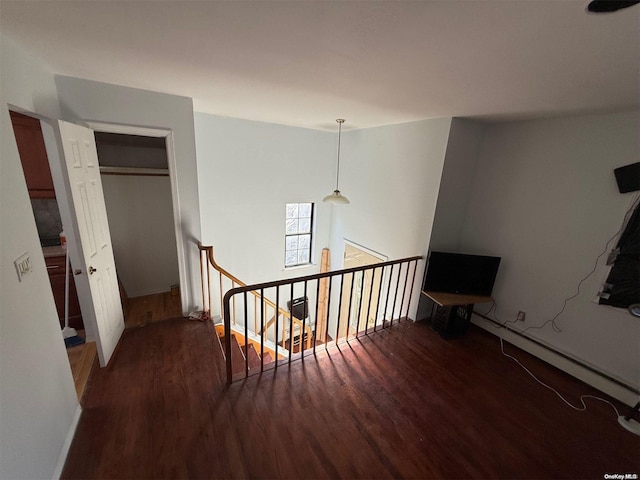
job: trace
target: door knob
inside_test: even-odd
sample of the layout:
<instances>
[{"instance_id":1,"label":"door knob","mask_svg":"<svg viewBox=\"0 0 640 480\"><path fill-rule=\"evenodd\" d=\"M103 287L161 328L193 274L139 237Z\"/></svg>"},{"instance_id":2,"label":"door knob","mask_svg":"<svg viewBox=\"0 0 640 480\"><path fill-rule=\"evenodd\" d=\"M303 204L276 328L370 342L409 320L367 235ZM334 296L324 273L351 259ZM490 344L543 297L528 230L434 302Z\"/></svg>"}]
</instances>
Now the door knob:
<instances>
[{"instance_id":1,"label":"door knob","mask_svg":"<svg viewBox=\"0 0 640 480\"><path fill-rule=\"evenodd\" d=\"M89 268L89 274L91 275L98 270L93 267L91 265Z\"/></svg>"}]
</instances>

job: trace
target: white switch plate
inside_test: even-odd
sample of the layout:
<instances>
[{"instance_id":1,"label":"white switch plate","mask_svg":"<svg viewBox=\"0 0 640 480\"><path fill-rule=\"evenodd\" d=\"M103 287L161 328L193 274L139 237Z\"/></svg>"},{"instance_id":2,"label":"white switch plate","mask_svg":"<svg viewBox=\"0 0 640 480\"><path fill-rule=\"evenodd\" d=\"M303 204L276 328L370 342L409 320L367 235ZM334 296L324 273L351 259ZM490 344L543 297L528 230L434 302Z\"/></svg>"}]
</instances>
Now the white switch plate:
<instances>
[{"instance_id":1,"label":"white switch plate","mask_svg":"<svg viewBox=\"0 0 640 480\"><path fill-rule=\"evenodd\" d=\"M24 254L17 258L14 262L17 272L19 281L22 281L23 277L24 277L32 272L32 266L30 257L28 252L25 252Z\"/></svg>"}]
</instances>

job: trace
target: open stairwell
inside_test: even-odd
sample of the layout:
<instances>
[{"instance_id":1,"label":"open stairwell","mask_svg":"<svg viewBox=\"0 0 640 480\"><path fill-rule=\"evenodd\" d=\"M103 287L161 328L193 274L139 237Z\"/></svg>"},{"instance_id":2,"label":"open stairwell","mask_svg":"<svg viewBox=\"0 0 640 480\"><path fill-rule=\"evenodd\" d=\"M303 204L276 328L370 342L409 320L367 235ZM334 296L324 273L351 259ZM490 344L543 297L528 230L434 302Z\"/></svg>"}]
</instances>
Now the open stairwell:
<instances>
[{"instance_id":1,"label":"open stairwell","mask_svg":"<svg viewBox=\"0 0 640 480\"><path fill-rule=\"evenodd\" d=\"M408 317L421 256L416 256L309 275L250 285L246 284L217 264L213 255L213 247L199 245L202 277L203 311L222 322L216 325L221 348L225 355L227 382L232 382L316 353L319 348L325 350L387 328ZM213 310L216 292L219 296L219 304Z\"/></svg>"},{"instance_id":2,"label":"open stairwell","mask_svg":"<svg viewBox=\"0 0 640 480\"><path fill-rule=\"evenodd\" d=\"M254 340L248 339L245 340L245 336L237 332L231 334L231 359L233 367L233 373L234 377L239 377L244 375L245 371L245 367L252 373L267 369L273 366L275 353L271 348L265 348L264 346L256 345ZM216 331L220 345L224 355L226 356L224 345L224 324L216 324ZM263 352L262 356L258 351L262 348Z\"/></svg>"}]
</instances>

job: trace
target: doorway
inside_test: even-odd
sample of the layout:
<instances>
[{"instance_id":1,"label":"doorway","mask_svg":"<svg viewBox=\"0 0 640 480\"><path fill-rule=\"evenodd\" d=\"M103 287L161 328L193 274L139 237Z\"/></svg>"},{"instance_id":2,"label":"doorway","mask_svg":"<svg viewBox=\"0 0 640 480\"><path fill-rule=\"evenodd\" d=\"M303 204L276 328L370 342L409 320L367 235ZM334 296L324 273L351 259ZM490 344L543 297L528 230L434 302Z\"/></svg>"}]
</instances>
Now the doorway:
<instances>
[{"instance_id":1,"label":"doorway","mask_svg":"<svg viewBox=\"0 0 640 480\"><path fill-rule=\"evenodd\" d=\"M347 335L352 335L365 329L375 327L377 320L378 306L383 277L383 269L373 269L365 272L357 272L351 275L347 275L344 280L342 299L342 305L349 305L349 309L342 309L340 316L340 330L338 338ZM386 261L387 257L367 248L345 239L344 256L344 269L372 265Z\"/></svg>"},{"instance_id":2,"label":"doorway","mask_svg":"<svg viewBox=\"0 0 640 480\"><path fill-rule=\"evenodd\" d=\"M180 297L180 278L171 182L167 150L166 137L95 131L95 137L107 215L125 315L125 328L138 327L151 323L181 316L182 312Z\"/></svg>"},{"instance_id":3,"label":"doorway","mask_svg":"<svg viewBox=\"0 0 640 480\"><path fill-rule=\"evenodd\" d=\"M81 400L97 355L96 343L87 332L74 279L73 266L69 259L62 222L40 120L27 114L10 110L10 117L18 151L30 199L35 222L38 233L61 330L60 341L64 341L78 399Z\"/></svg>"}]
</instances>

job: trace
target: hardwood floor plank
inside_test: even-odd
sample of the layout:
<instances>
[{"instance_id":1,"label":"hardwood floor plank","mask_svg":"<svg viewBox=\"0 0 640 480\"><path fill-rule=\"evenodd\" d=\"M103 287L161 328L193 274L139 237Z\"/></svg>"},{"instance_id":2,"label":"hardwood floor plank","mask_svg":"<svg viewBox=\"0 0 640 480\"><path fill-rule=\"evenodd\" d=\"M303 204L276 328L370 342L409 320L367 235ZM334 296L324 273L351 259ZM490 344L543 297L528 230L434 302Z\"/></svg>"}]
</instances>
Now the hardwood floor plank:
<instances>
[{"instance_id":1,"label":"hardwood floor plank","mask_svg":"<svg viewBox=\"0 0 640 480\"><path fill-rule=\"evenodd\" d=\"M179 317L181 316L180 296L167 291L161 293L129 298L125 312L125 328L139 327L151 323Z\"/></svg>"},{"instance_id":2,"label":"hardwood floor plank","mask_svg":"<svg viewBox=\"0 0 640 480\"><path fill-rule=\"evenodd\" d=\"M463 338L445 341L424 325L406 322L318 354L226 387L223 357L212 324L175 319L125 331L122 344L109 367L95 371L62 478L532 478L602 478L605 473L640 472L640 439L620 427L610 406L590 400L588 412L573 411L500 352L498 339L473 326ZM580 394L604 395L508 344L505 349L516 356L542 380L560 390L575 405Z\"/></svg>"},{"instance_id":3,"label":"hardwood floor plank","mask_svg":"<svg viewBox=\"0 0 640 480\"><path fill-rule=\"evenodd\" d=\"M95 342L88 342L67 349L67 352L76 390L78 401L82 404L84 393L87 387L91 373L95 363L97 355L96 346ZM84 338L84 331L80 331L81 336Z\"/></svg>"}]
</instances>

